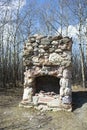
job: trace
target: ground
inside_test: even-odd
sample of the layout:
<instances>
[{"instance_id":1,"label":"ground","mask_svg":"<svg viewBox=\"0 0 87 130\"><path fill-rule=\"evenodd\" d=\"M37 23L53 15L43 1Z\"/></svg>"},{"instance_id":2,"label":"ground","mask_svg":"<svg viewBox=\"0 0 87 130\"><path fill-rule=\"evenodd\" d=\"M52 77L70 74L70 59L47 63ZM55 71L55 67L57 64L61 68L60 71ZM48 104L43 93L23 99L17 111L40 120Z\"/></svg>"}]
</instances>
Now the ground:
<instances>
[{"instance_id":1,"label":"ground","mask_svg":"<svg viewBox=\"0 0 87 130\"><path fill-rule=\"evenodd\" d=\"M12 89L7 89L7 91L3 90L5 89L0 89L0 130L87 130L87 89L84 90L80 88L75 88L73 91L73 111L71 112L60 111L56 112L50 112L52 111L47 112L43 112L37 111L33 109L25 108L20 108L19 105L20 100L21 102L22 96L22 92L23 88L18 88L14 89L10 88Z\"/></svg>"}]
</instances>

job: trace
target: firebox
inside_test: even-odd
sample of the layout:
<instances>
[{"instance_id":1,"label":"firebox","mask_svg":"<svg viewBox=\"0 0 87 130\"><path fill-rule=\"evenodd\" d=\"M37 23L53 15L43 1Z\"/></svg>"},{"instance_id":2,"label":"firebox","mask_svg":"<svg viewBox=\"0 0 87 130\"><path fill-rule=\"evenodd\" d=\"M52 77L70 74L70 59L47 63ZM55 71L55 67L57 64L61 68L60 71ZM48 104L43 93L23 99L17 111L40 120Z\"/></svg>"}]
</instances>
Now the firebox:
<instances>
[{"instance_id":1,"label":"firebox","mask_svg":"<svg viewBox=\"0 0 87 130\"><path fill-rule=\"evenodd\" d=\"M40 76L35 79L36 93L40 93L38 92L42 91L49 94L53 93L54 94L59 94L60 86L59 81L61 80L59 78L52 76L47 75L43 76Z\"/></svg>"},{"instance_id":2,"label":"firebox","mask_svg":"<svg viewBox=\"0 0 87 130\"><path fill-rule=\"evenodd\" d=\"M23 57L23 61L25 69L24 76L24 88L23 99L20 104L20 106L27 107L33 107L39 110L54 110L52 111L64 110L71 111L72 109L72 98L71 81L72 77L71 72L72 67L71 64L71 56L72 42L72 38L59 36L46 36L35 34L37 35L31 36L30 36L24 46Z\"/></svg>"}]
</instances>

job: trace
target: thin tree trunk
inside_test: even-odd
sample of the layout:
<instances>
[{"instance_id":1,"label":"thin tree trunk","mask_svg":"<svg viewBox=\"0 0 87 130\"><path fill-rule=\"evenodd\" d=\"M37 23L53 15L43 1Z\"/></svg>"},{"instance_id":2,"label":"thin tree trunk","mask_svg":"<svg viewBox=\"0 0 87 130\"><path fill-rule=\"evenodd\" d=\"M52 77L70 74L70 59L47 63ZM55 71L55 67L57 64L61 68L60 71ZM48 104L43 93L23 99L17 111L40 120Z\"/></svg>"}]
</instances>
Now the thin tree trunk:
<instances>
[{"instance_id":1,"label":"thin tree trunk","mask_svg":"<svg viewBox=\"0 0 87 130\"><path fill-rule=\"evenodd\" d=\"M84 56L82 48L82 46L83 45L79 44L80 52L81 59L81 63L82 75L82 79L83 83L82 81L83 87L84 89L85 87L85 73L84 60Z\"/></svg>"},{"instance_id":2,"label":"thin tree trunk","mask_svg":"<svg viewBox=\"0 0 87 130\"><path fill-rule=\"evenodd\" d=\"M81 63L82 77L82 85L84 89L85 87L85 73L84 60L84 55L82 47L82 33L81 35L82 27L82 22L83 24L82 15L82 6L80 0L79 2L79 19L80 23L79 28L79 37L80 45L79 43L80 53L81 59Z\"/></svg>"}]
</instances>

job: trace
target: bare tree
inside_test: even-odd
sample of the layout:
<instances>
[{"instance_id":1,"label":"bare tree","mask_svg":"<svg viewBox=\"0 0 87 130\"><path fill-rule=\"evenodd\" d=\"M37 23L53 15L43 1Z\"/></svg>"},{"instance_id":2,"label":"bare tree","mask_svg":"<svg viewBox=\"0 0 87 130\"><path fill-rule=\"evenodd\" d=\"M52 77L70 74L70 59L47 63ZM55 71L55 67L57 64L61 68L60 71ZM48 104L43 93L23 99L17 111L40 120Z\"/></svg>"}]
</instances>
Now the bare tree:
<instances>
[{"instance_id":1,"label":"bare tree","mask_svg":"<svg viewBox=\"0 0 87 130\"><path fill-rule=\"evenodd\" d=\"M78 7L78 11L79 25L79 36L78 34L80 44L79 45L80 50L81 62L82 75L83 87L84 89L85 87L85 68L84 64L85 66L84 61L84 53L82 47L82 35L81 30L82 32L83 19L82 20L83 17L82 16L83 12L82 7L80 1L77 3L79 8Z\"/></svg>"}]
</instances>

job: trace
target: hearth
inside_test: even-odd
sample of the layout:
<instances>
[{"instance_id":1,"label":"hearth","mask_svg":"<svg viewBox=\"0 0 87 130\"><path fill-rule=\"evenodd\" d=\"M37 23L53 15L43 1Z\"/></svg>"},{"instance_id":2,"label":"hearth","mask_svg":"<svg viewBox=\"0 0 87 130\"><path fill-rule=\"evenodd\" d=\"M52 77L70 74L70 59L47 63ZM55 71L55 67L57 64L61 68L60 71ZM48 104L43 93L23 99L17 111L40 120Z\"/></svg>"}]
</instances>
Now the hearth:
<instances>
[{"instance_id":1,"label":"hearth","mask_svg":"<svg viewBox=\"0 0 87 130\"><path fill-rule=\"evenodd\" d=\"M23 60L25 68L24 77L24 88L23 99L21 103L20 102L20 106L27 107L33 107L39 110L54 110L52 111L64 110L71 111L72 109L72 99L71 80L72 76L71 75L71 68L72 70L71 61L71 53L72 43L72 39L68 37L56 36L55 37L49 36L36 35L29 37L29 38L24 47Z\"/></svg>"}]
</instances>

